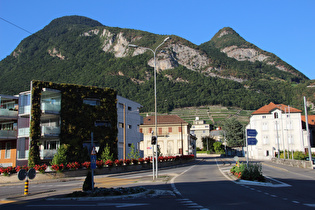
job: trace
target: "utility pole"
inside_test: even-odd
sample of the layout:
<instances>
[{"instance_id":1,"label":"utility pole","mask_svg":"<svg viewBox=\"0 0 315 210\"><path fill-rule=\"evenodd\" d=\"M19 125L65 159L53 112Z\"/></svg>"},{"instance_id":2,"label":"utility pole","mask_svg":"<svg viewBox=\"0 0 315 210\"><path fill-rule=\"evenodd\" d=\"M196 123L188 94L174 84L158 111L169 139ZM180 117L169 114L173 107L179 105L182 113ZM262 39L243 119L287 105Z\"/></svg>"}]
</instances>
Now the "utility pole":
<instances>
[{"instance_id":1,"label":"utility pole","mask_svg":"<svg viewBox=\"0 0 315 210\"><path fill-rule=\"evenodd\" d=\"M308 119L307 106L306 102L306 98L304 95L304 100L305 116L305 120L307 135L308 147L309 159L312 166L313 164L312 159L311 148L310 135L309 130Z\"/></svg>"}]
</instances>

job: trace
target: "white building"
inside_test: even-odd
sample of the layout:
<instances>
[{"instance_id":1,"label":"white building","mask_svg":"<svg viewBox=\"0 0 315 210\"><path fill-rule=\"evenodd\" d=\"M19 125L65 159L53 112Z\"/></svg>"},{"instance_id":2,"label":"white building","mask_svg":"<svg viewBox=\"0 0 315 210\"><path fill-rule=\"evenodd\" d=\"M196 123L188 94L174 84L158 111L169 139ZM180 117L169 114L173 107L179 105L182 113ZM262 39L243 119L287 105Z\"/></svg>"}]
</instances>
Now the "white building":
<instances>
[{"instance_id":1,"label":"white building","mask_svg":"<svg viewBox=\"0 0 315 210\"><path fill-rule=\"evenodd\" d=\"M308 146L308 140L304 137L306 132L302 130L301 110L288 106L287 105L270 103L253 112L250 118L250 123L245 127L248 129L255 129L258 133L256 137L257 141L258 141L256 145L249 145L248 148L249 154L249 158L258 159L269 159L273 157L277 157L278 151L304 151Z\"/></svg>"},{"instance_id":2,"label":"white building","mask_svg":"<svg viewBox=\"0 0 315 210\"><path fill-rule=\"evenodd\" d=\"M139 150L139 144L143 139L143 135L139 131L139 126L142 124L143 120L139 113L139 109L142 108L140 104L120 96L117 96L117 113L118 121L117 119L118 127L118 159L127 159L127 157L130 152L131 145L134 144L135 148Z\"/></svg>"},{"instance_id":3,"label":"white building","mask_svg":"<svg viewBox=\"0 0 315 210\"><path fill-rule=\"evenodd\" d=\"M205 120L200 120L197 116L193 122L193 124L190 129L190 133L196 136L197 140L196 143L196 147L203 149L202 137L210 136L210 124L206 124Z\"/></svg>"}]
</instances>

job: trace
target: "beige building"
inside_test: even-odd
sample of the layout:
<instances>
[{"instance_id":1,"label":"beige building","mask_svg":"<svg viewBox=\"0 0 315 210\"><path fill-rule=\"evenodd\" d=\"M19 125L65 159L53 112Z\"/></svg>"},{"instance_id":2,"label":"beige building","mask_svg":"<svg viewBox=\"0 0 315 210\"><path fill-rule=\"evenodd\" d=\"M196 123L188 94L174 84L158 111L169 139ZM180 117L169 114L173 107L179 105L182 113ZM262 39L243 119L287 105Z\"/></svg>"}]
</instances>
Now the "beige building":
<instances>
[{"instance_id":1,"label":"beige building","mask_svg":"<svg viewBox=\"0 0 315 210\"><path fill-rule=\"evenodd\" d=\"M202 137L210 136L210 124L206 124L205 120L200 120L197 116L193 122L193 125L191 126L190 133L196 137L197 139L196 143L196 147L203 149Z\"/></svg>"},{"instance_id":2,"label":"beige building","mask_svg":"<svg viewBox=\"0 0 315 210\"><path fill-rule=\"evenodd\" d=\"M191 139L190 133L189 124L176 115L162 115L157 117L157 144L160 149L161 156L183 155L194 154L195 146L195 140ZM151 131L155 132L155 116L148 116L143 119L143 123L140 127L140 131L143 135L143 140L140 144L140 150L142 150L145 157L152 156L152 148L151 141L152 135L156 135Z\"/></svg>"}]
</instances>

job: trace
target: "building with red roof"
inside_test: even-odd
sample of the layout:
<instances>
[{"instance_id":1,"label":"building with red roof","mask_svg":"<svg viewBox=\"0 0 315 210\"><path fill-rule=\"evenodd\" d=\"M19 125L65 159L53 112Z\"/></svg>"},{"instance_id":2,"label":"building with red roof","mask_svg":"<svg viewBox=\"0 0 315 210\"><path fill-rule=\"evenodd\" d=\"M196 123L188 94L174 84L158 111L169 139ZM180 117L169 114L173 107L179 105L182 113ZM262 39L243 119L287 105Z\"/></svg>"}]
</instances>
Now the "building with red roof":
<instances>
[{"instance_id":1,"label":"building with red roof","mask_svg":"<svg viewBox=\"0 0 315 210\"><path fill-rule=\"evenodd\" d=\"M255 129L257 132L257 136L249 136L249 138L257 138L257 144L248 146L249 157L255 159L269 159L273 157L278 157L279 151L283 151L286 150L291 152L294 151L301 151L305 152L308 147L309 143L306 133L305 124L303 128L302 124L303 118L305 122L305 118L301 114L302 110L297 109L288 105L280 104L274 104L272 102L258 109L252 113L249 124L245 127L248 129ZM308 119L310 125L312 122L313 124L312 117Z\"/></svg>"},{"instance_id":2,"label":"building with red roof","mask_svg":"<svg viewBox=\"0 0 315 210\"><path fill-rule=\"evenodd\" d=\"M162 156L181 155L195 154L195 139L190 135L190 131L189 124L178 116L176 115L158 115L157 118L157 134L155 134L155 116L148 116L143 119L143 123L140 127L140 131L143 135L143 140L140 144L140 148L143 152L145 157L152 156L152 147L151 142L152 136L157 136L157 145L159 146L159 150Z\"/></svg>"}]
</instances>

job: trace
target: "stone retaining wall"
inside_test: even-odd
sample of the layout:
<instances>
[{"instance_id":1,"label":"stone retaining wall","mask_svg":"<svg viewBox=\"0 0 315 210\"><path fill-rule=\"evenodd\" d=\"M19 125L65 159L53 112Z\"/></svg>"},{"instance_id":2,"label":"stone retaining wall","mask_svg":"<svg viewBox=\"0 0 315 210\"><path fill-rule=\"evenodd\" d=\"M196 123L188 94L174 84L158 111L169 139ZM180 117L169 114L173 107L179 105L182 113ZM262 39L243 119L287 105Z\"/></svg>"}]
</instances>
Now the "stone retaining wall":
<instances>
[{"instance_id":1,"label":"stone retaining wall","mask_svg":"<svg viewBox=\"0 0 315 210\"><path fill-rule=\"evenodd\" d=\"M291 160L285 159L271 158L272 162L279 164L286 165L294 167L303 168L308 168L313 169L313 165L309 162L311 161L299 160Z\"/></svg>"}]
</instances>

